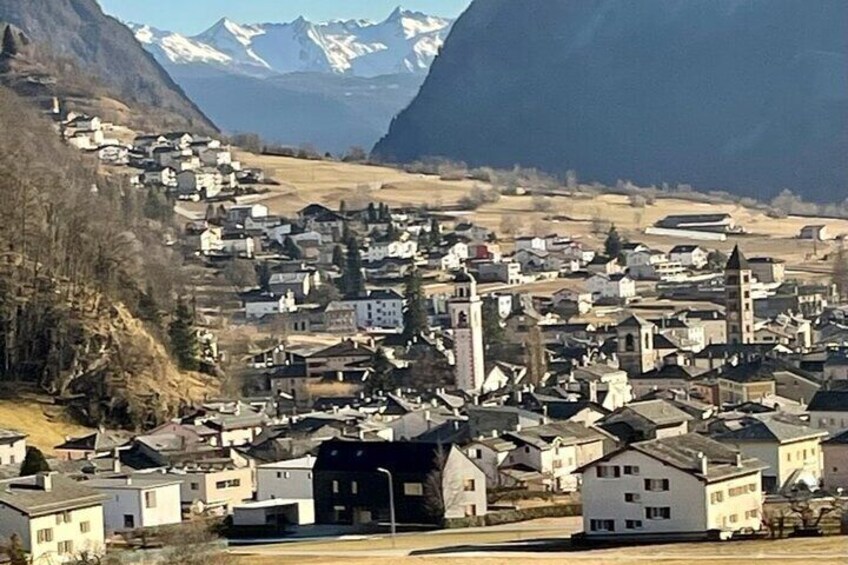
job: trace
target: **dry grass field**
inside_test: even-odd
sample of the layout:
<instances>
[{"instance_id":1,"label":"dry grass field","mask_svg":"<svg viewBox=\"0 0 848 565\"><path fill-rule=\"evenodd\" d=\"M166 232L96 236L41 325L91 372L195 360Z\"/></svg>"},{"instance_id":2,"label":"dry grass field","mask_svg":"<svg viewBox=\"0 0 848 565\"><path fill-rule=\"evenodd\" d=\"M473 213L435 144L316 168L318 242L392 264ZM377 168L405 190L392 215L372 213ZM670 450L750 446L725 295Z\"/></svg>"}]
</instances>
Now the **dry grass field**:
<instances>
[{"instance_id":1,"label":"dry grass field","mask_svg":"<svg viewBox=\"0 0 848 565\"><path fill-rule=\"evenodd\" d=\"M409 556L410 542L400 543L406 535L399 539L398 550L382 552L385 540L364 540L358 549L352 542L330 541L320 544L294 544L283 546L274 556L257 554L237 556L239 565L303 564L308 565L334 565L341 563L348 565L384 564L423 565L505 565L513 563L533 563L548 564L568 562L592 565L648 565L654 563L661 565L733 565L752 563L764 565L815 563L819 565L833 565L845 563L848 558L848 538L843 536L816 539L685 544L676 544L560 553L500 552L487 553L485 547L475 547L473 553L445 553L422 556ZM421 548L433 548L432 537L440 540L446 548L455 545L486 543L474 535L439 534L407 536L417 540L424 540ZM510 534L503 532L491 536L509 539ZM532 532L524 532L523 539L527 539Z\"/></svg>"},{"instance_id":2,"label":"dry grass field","mask_svg":"<svg viewBox=\"0 0 848 565\"><path fill-rule=\"evenodd\" d=\"M31 401L16 399L14 400L0 400L0 428L16 430L27 434L27 444L36 446L45 453L49 455L53 453L53 447L65 441L66 436L76 436L91 432L88 428L72 423L60 408Z\"/></svg>"},{"instance_id":3,"label":"dry grass field","mask_svg":"<svg viewBox=\"0 0 848 565\"><path fill-rule=\"evenodd\" d=\"M521 234L542 233L557 233L583 239L589 246L600 247L604 236L592 233L599 219L618 228L627 237L666 250L679 243L699 243L705 247L729 251L735 243L740 243L748 256L767 255L786 260L789 269L799 269L816 276L829 271L829 266L821 259L831 248L832 244L818 244L816 259L812 242L802 242L794 238L803 225L820 223L827 224L833 234L848 233L848 220L839 220L793 217L774 219L759 211L732 204L707 204L672 198L658 199L655 204L642 208L633 208L624 195L603 195L592 198L552 197L548 211L535 211L532 196L504 196L497 202L484 205L472 212L458 214L501 233L509 226ZM442 181L438 177L406 173L392 168L239 153L237 157L246 165L263 168L269 176L282 183L265 194L248 199L268 205L272 213L290 215L307 204L314 202L335 206L343 199L352 205L358 201L381 201L393 206L428 206L436 208L455 204L478 183L473 181ZM714 213L729 212L738 224L745 227L747 234L721 242L696 242L667 237L644 235L644 229L668 214ZM555 215L568 218L562 221L550 221ZM203 205L194 205L199 211Z\"/></svg>"}]
</instances>

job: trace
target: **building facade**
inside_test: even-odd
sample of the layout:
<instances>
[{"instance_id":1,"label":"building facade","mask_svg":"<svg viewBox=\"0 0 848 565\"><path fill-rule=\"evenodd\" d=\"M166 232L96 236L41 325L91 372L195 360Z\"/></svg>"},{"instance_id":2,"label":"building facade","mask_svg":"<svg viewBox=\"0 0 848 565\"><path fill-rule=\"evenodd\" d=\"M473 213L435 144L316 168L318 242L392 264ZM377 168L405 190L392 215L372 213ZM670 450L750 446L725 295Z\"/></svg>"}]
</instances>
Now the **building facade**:
<instances>
[{"instance_id":1,"label":"building facade","mask_svg":"<svg viewBox=\"0 0 848 565\"><path fill-rule=\"evenodd\" d=\"M447 304L454 336L455 370L457 388L464 391L477 391L481 389L485 378L483 332L482 327L482 301L477 292L477 284L475 279L464 270L455 277L455 287L454 296Z\"/></svg>"}]
</instances>

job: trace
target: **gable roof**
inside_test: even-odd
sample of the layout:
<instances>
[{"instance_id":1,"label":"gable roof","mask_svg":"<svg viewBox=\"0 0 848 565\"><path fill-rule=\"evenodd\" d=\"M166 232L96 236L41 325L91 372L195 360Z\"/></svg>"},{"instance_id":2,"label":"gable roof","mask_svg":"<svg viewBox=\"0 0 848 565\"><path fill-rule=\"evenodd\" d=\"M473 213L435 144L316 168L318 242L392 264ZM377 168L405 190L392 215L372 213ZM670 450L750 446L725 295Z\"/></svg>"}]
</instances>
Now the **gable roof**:
<instances>
[{"instance_id":1,"label":"gable roof","mask_svg":"<svg viewBox=\"0 0 848 565\"><path fill-rule=\"evenodd\" d=\"M377 468L384 468L395 474L425 475L437 468L439 449L446 457L454 446L419 442L384 442L350 441L334 439L323 443L320 448L314 468L315 472L327 471L354 472L376 472Z\"/></svg>"},{"instance_id":2,"label":"gable roof","mask_svg":"<svg viewBox=\"0 0 848 565\"><path fill-rule=\"evenodd\" d=\"M757 459L744 459L739 452L719 442L695 433L681 435L642 442L631 445L633 449L708 482L712 482L750 474L768 467ZM701 457L706 459L706 473L702 472Z\"/></svg>"},{"instance_id":3,"label":"gable roof","mask_svg":"<svg viewBox=\"0 0 848 565\"><path fill-rule=\"evenodd\" d=\"M820 390L815 393L807 407L807 411L828 412L848 412L848 389L839 389L835 390Z\"/></svg>"},{"instance_id":4,"label":"gable roof","mask_svg":"<svg viewBox=\"0 0 848 565\"><path fill-rule=\"evenodd\" d=\"M21 477L0 481L0 504L14 508L31 517L102 504L107 498L88 486L56 473L51 473L52 488L48 491L38 486L36 475Z\"/></svg>"},{"instance_id":5,"label":"gable roof","mask_svg":"<svg viewBox=\"0 0 848 565\"><path fill-rule=\"evenodd\" d=\"M735 441L775 441L783 443L809 438L826 436L827 432L809 427L804 421L785 414L775 413L763 413L744 417L739 421L740 427L716 434L714 438L720 441L724 440Z\"/></svg>"}]
</instances>

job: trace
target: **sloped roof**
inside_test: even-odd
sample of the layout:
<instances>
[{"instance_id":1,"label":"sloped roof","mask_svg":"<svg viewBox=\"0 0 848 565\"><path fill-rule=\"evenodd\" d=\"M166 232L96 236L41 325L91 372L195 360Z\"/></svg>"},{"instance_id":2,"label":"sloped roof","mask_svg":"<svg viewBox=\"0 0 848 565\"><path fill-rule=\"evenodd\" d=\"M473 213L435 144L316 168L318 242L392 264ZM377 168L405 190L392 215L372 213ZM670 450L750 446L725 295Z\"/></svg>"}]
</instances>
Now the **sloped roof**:
<instances>
[{"instance_id":1,"label":"sloped roof","mask_svg":"<svg viewBox=\"0 0 848 565\"><path fill-rule=\"evenodd\" d=\"M740 249L738 245L736 245L726 265L726 270L746 270L750 268L748 261Z\"/></svg>"},{"instance_id":2,"label":"sloped roof","mask_svg":"<svg viewBox=\"0 0 848 565\"><path fill-rule=\"evenodd\" d=\"M833 412L848 412L848 389L840 389L836 390L819 390L814 394L807 407L808 411Z\"/></svg>"},{"instance_id":3,"label":"sloped roof","mask_svg":"<svg viewBox=\"0 0 848 565\"><path fill-rule=\"evenodd\" d=\"M18 510L31 517L102 504L107 498L90 487L54 472L51 476L52 487L48 492L37 485L37 475L21 477L0 481L0 503Z\"/></svg>"},{"instance_id":4,"label":"sloped roof","mask_svg":"<svg viewBox=\"0 0 848 565\"><path fill-rule=\"evenodd\" d=\"M396 474L424 475L437 468L437 460L440 448L446 457L454 446L419 442L381 442L330 440L321 445L314 468L315 472L325 471L376 472L376 468L384 468Z\"/></svg>"},{"instance_id":5,"label":"sloped roof","mask_svg":"<svg viewBox=\"0 0 848 565\"><path fill-rule=\"evenodd\" d=\"M803 421L785 414L773 413L764 413L743 418L740 423L742 427L717 434L714 438L720 441L724 440L735 441L774 441L785 443L815 437L822 437L828 434L824 431L813 429Z\"/></svg>"},{"instance_id":6,"label":"sloped roof","mask_svg":"<svg viewBox=\"0 0 848 565\"><path fill-rule=\"evenodd\" d=\"M629 327L635 327L639 328L644 327L654 327L655 324L637 315L633 314L618 324L618 327L628 328Z\"/></svg>"},{"instance_id":7,"label":"sloped roof","mask_svg":"<svg viewBox=\"0 0 848 565\"><path fill-rule=\"evenodd\" d=\"M757 459L737 459L738 452L719 442L694 433L640 442L630 447L653 458L710 482L745 475L768 467ZM707 473L702 473L701 464L701 457L707 458Z\"/></svg>"}]
</instances>

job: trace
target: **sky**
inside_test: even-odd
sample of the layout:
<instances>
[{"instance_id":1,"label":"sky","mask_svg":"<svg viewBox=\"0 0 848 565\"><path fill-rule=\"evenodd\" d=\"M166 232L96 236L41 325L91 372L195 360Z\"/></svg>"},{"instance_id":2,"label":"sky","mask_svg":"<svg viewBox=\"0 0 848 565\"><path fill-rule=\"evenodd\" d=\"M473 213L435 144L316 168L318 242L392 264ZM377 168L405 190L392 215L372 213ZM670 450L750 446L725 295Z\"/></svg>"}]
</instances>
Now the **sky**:
<instances>
[{"instance_id":1,"label":"sky","mask_svg":"<svg viewBox=\"0 0 848 565\"><path fill-rule=\"evenodd\" d=\"M368 19L377 21L385 19L398 4L407 9L445 17L458 17L472 0L99 0L106 13L126 22L143 23L162 29L190 35L201 33L224 16L239 23L288 22L302 15L307 19L316 22L337 19Z\"/></svg>"}]
</instances>

